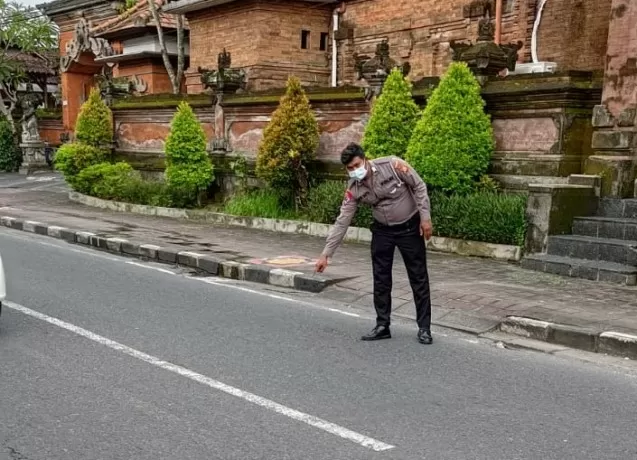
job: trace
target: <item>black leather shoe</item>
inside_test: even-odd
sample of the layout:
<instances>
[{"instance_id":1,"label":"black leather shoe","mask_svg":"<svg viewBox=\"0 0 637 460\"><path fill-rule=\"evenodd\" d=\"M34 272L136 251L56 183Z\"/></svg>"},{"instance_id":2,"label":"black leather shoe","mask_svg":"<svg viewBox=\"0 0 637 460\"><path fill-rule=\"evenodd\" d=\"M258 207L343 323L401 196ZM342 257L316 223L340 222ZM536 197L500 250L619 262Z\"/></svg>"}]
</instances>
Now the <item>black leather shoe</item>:
<instances>
[{"instance_id":1,"label":"black leather shoe","mask_svg":"<svg viewBox=\"0 0 637 460\"><path fill-rule=\"evenodd\" d=\"M390 330L388 326L376 326L370 333L362 337L362 341L373 341L385 339L390 339L391 335Z\"/></svg>"},{"instance_id":2,"label":"black leather shoe","mask_svg":"<svg viewBox=\"0 0 637 460\"><path fill-rule=\"evenodd\" d=\"M427 345L432 344L433 340L430 330L426 329L420 329L418 335L418 341L422 344L423 344Z\"/></svg>"}]
</instances>

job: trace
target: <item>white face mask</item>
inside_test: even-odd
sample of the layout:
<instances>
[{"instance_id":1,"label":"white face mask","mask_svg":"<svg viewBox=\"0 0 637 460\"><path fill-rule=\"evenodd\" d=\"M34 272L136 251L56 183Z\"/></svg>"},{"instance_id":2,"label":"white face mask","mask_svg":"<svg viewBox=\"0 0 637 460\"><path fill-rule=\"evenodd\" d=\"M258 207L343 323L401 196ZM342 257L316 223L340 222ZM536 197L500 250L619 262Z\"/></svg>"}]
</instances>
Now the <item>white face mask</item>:
<instances>
[{"instance_id":1,"label":"white face mask","mask_svg":"<svg viewBox=\"0 0 637 460\"><path fill-rule=\"evenodd\" d=\"M352 171L349 171L349 177L356 180L361 181L366 177L367 173L367 169L365 163L358 168Z\"/></svg>"}]
</instances>

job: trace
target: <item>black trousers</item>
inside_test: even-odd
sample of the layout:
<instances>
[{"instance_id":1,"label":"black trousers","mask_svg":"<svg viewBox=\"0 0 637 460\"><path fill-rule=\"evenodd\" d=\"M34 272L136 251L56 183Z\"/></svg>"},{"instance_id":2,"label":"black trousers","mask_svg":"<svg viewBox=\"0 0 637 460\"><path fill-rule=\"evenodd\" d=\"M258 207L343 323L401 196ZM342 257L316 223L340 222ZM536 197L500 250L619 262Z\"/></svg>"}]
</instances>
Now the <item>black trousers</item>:
<instances>
[{"instance_id":1,"label":"black trousers","mask_svg":"<svg viewBox=\"0 0 637 460\"><path fill-rule=\"evenodd\" d=\"M402 224L394 226L385 226L375 221L371 228L372 234L371 250L373 269L374 291L374 304L377 315L377 325L389 326L391 312L392 272L395 248L398 247L405 264L415 302L417 317L417 323L420 329L429 329L431 322L431 298L426 256L426 249L424 237L420 235L420 218L417 213L413 218Z\"/></svg>"}]
</instances>

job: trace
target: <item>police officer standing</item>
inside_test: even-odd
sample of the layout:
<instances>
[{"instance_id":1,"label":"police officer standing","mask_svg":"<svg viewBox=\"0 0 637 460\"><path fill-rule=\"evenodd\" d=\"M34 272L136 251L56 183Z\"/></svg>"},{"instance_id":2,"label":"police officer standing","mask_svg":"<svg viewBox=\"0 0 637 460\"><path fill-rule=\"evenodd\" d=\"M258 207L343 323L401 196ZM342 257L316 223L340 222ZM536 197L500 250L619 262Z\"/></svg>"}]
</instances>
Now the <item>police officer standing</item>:
<instances>
[{"instance_id":1,"label":"police officer standing","mask_svg":"<svg viewBox=\"0 0 637 460\"><path fill-rule=\"evenodd\" d=\"M404 161L395 157L390 157L371 160L366 159L364 151L358 144L351 143L341 152L341 161L345 166L351 179L348 185L339 215L327 239L325 248L316 264L316 272L322 272L328 267L328 261L341 243L360 203L370 205L373 211L372 238L371 248L374 286L374 304L377 315L377 326L368 334L362 337L365 342L391 338L390 327L393 254L397 246L405 263L416 306L419 343L431 344L433 340L430 332L431 316L431 300L426 258L425 238L430 240L432 233L429 201L426 185L417 173Z\"/></svg>"}]
</instances>

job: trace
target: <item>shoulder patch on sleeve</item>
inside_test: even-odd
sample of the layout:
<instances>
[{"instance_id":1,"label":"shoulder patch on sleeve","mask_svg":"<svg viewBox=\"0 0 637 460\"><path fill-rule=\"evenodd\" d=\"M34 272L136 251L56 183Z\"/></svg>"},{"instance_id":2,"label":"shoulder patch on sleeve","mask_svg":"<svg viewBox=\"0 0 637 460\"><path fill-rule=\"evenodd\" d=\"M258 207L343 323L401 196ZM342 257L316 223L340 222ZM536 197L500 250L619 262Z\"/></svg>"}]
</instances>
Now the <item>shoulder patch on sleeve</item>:
<instances>
[{"instance_id":1,"label":"shoulder patch on sleeve","mask_svg":"<svg viewBox=\"0 0 637 460\"><path fill-rule=\"evenodd\" d=\"M409 172L409 168L407 164L407 163L402 160L398 159L395 159L393 163L394 168L399 171L403 173L407 173Z\"/></svg>"},{"instance_id":2,"label":"shoulder patch on sleeve","mask_svg":"<svg viewBox=\"0 0 637 460\"><path fill-rule=\"evenodd\" d=\"M354 196L350 189L347 189L345 193L343 203L347 203L353 200L354 198Z\"/></svg>"}]
</instances>

